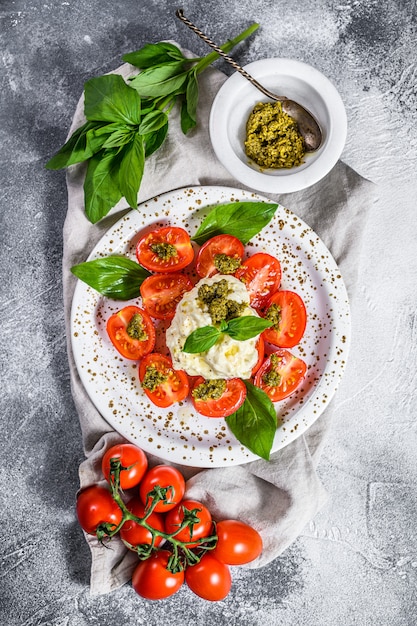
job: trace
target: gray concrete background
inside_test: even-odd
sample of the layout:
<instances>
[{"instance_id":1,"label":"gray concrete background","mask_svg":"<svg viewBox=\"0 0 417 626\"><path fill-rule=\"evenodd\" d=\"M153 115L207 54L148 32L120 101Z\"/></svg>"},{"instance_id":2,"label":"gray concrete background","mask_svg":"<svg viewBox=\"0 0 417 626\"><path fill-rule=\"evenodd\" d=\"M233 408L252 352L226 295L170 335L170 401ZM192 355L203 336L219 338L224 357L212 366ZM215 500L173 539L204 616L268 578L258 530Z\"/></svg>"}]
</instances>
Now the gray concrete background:
<instances>
[{"instance_id":1,"label":"gray concrete background","mask_svg":"<svg viewBox=\"0 0 417 626\"><path fill-rule=\"evenodd\" d=\"M45 171L44 164L64 141L85 80L120 66L122 54L137 49L146 42L171 38L201 54L205 45L173 17L177 4L169 0L88 0L4 0L0 3L1 77L0 255L1 279L1 356L0 623L5 626L86 626L119 626L172 623L313 626L414 626L417 622L417 543L415 527L417 514L416 375L417 358L416 175L417 103L416 2L409 0L294 0L290 3L268 0L184 2L184 13L220 42L257 20L262 26L256 35L235 54L242 64L267 56L286 56L311 63L335 82L347 107L350 133L341 159L377 184L381 201L368 220L361 254L353 326L353 354L335 402L337 415L318 471L330 495L328 504L281 557L259 571L236 570L233 592L223 603L208 604L183 588L175 597L156 604L139 599L128 584L108 596L89 597L89 551L74 517L74 498L78 485L77 468L83 457L81 434L70 391L66 354L61 281L62 228L66 210L65 173ZM216 66L231 74L221 62Z\"/></svg>"}]
</instances>

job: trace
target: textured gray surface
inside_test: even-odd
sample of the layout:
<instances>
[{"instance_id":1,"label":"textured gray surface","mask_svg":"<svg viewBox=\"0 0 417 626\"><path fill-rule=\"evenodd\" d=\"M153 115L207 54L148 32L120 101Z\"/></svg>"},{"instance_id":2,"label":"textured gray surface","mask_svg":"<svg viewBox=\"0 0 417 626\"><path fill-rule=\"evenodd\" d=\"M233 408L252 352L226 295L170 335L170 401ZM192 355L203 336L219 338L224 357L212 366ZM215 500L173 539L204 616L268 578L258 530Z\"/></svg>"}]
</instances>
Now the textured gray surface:
<instances>
[{"instance_id":1,"label":"textured gray surface","mask_svg":"<svg viewBox=\"0 0 417 626\"><path fill-rule=\"evenodd\" d=\"M293 1L289 4L272 0L184 3L184 13L220 42L256 20L262 24L260 31L236 56L243 63L267 56L286 56L312 63L335 83L346 105L350 129L342 160L378 185L380 201L368 219L361 253L353 325L353 355L335 401L336 417L320 466L320 475L330 495L329 503L282 556L261 571L235 571L233 593L221 604L208 604L183 589L173 598L154 605L139 599L128 585L110 595L90 598L88 588L90 555L74 517L73 502L78 485L77 468L83 457L80 428L70 394L65 344L61 281L62 228L66 209L65 173L48 173L42 165L63 142L85 80L119 66L122 54L140 47L144 42L171 38L196 51L204 52L204 45L173 18L176 4L168 0L142 1L78 0L58 1L3 0L0 6L1 32L1 249L1 456L0 623L8 626L63 625L67 626L153 624L184 620L198 624L362 625L409 626L417 624L416 443L417 290L416 243L416 74L416 2L404 0Z\"/></svg>"}]
</instances>

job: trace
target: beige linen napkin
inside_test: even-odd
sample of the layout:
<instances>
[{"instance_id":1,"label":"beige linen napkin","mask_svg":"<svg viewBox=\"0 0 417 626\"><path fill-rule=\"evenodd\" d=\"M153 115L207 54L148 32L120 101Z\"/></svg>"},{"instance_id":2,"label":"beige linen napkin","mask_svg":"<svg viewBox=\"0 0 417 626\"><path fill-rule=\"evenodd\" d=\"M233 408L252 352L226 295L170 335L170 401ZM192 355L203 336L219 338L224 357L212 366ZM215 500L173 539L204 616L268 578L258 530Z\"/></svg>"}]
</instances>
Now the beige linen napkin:
<instances>
[{"instance_id":1,"label":"beige linen napkin","mask_svg":"<svg viewBox=\"0 0 417 626\"><path fill-rule=\"evenodd\" d=\"M327 495L316 473L317 466L331 417L331 406L303 436L273 455L270 462L259 460L241 466L203 470L189 467L181 468L187 479L187 495L208 504L214 518L236 518L253 525L261 532L264 544L263 555L248 567L260 567L275 559L293 541L326 501ZM100 459L106 448L124 439L112 429L92 404L81 383L75 366L70 343L70 308L76 279L70 272L70 266L84 261L104 232L120 217L127 207L122 201L111 212L109 216L97 225L90 224L84 214L83 192L84 164L70 167L67 174L68 196L68 210L64 229L63 277L67 335L72 391L81 426L86 460L80 465L80 488L101 480ZM340 161L323 181L304 191L284 196L268 196L287 207L307 222L324 241L341 267L349 293L352 298L355 284L355 266L366 216L373 202L373 186ZM166 144L147 160L139 197L140 202L167 191L185 186L208 185L223 185L242 188L227 172L215 157L209 140L208 121L212 100L226 78L220 71L210 68L200 76L200 99L197 128L184 138L180 129L179 111L174 109L170 115L170 129ZM91 549L92 558L90 594L101 594L111 591L129 580L137 559L135 554L127 551L116 537L112 542L112 549L103 548L94 537L86 536ZM70 133L84 122L82 97L76 109ZM136 72L132 66L124 65L114 71L126 77ZM150 465L166 461L150 456Z\"/></svg>"}]
</instances>

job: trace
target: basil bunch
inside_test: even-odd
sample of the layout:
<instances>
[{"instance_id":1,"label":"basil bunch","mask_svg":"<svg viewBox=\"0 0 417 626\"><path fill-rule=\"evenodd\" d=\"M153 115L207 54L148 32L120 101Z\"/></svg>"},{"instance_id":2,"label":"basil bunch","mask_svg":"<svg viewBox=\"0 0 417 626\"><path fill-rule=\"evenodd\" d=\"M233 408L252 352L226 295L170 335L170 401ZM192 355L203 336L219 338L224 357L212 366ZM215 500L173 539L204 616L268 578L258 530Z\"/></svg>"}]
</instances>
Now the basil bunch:
<instances>
[{"instance_id":1,"label":"basil bunch","mask_svg":"<svg viewBox=\"0 0 417 626\"><path fill-rule=\"evenodd\" d=\"M184 134L197 125L198 85L197 76L219 57L215 51L201 58L190 59L185 57L178 47L168 42L161 42L156 44L147 44L139 50L122 56L123 60L139 68L142 72L126 81L119 75L111 74L91 79L84 84L84 112L87 122L75 131L64 145L46 164L47 169L61 169L77 163L88 162L84 186L85 212L91 223L97 223L124 197L131 208L137 208L137 199L146 159L162 145L168 133L168 115L178 100L181 107L181 127ZM223 51L227 52L254 32L260 26L256 23L222 46Z\"/></svg>"}]
</instances>

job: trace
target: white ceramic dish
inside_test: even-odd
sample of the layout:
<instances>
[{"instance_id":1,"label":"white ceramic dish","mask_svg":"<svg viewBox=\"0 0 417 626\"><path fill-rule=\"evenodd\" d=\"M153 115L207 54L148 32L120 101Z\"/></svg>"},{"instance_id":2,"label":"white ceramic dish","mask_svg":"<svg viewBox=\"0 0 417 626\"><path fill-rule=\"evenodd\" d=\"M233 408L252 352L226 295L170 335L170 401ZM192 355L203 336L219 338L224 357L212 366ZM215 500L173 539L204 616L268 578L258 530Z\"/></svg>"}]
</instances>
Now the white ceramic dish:
<instances>
[{"instance_id":1,"label":"white ceramic dish","mask_svg":"<svg viewBox=\"0 0 417 626\"><path fill-rule=\"evenodd\" d=\"M148 452L180 464L199 467L214 467L243 464L257 458L235 439L222 419L209 419L195 413L190 402L160 410L146 399L138 381L136 364L119 356L108 339L105 328L107 318L129 302L110 301L79 280L73 298L71 318L71 341L76 364L82 383L95 406L116 431ZM308 314L307 328L301 343L291 351L302 357L309 364L306 379L299 390L286 400L276 404L280 424L273 445L273 451L277 451L305 432L323 412L335 392L344 371L350 339L350 314L346 290L337 265L320 239L300 218L279 205L274 218L247 250L249 254L264 250L280 258L283 272L282 288L296 290L304 299ZM192 236L212 205L239 200L256 201L268 199L246 191L224 187L196 187L177 190L155 197L127 214L106 233L91 253L89 259L116 254L125 254L135 260L135 245L140 232L163 225L172 224L183 226ZM156 349L164 349L164 324L160 322L157 334L159 338Z\"/></svg>"},{"instance_id":2,"label":"white ceramic dish","mask_svg":"<svg viewBox=\"0 0 417 626\"><path fill-rule=\"evenodd\" d=\"M249 160L244 151L244 142L246 134L246 123L252 109L257 102L267 102L268 98L261 93L246 79L237 72L230 77L219 90L212 105L209 128L212 145L219 160L234 177L246 186L259 191L276 194L293 192L309 187L323 178L333 167L340 157L345 144L347 132L347 120L345 108L339 94L331 82L316 69L304 63L288 59L271 58L253 62L245 66L246 70L263 85L277 95L284 95L304 106L316 117L323 132L323 143L317 151L306 154L305 162L299 166L289 169L268 169L263 171L254 163Z\"/></svg>"}]
</instances>

